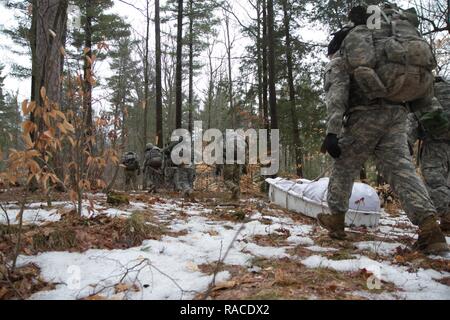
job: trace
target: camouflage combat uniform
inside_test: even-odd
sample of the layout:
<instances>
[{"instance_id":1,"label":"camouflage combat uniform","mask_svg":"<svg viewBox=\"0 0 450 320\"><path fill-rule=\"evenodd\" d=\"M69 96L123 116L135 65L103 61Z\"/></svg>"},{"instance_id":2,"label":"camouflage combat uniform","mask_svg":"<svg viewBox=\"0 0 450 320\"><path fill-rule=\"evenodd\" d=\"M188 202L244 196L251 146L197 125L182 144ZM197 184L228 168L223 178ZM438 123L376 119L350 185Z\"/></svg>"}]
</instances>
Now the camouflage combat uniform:
<instances>
[{"instance_id":1,"label":"camouflage combat uniform","mask_svg":"<svg viewBox=\"0 0 450 320\"><path fill-rule=\"evenodd\" d=\"M422 127L419 123L420 114L411 113L408 118L408 134L410 146L413 146L418 139L422 139L422 145L419 152L420 166L423 177L428 190L439 215L442 217L450 215L450 129L438 135L427 132L427 129ZM443 81L435 82L435 97L432 109L435 110L443 108L448 117L450 118L450 84Z\"/></svg>"},{"instance_id":2,"label":"camouflage combat uniform","mask_svg":"<svg viewBox=\"0 0 450 320\"><path fill-rule=\"evenodd\" d=\"M140 175L140 170L139 161L138 163L137 159L133 167L125 167L124 169L125 183L125 189L126 191L130 191L130 185L133 191L138 189L137 179L137 176Z\"/></svg>"},{"instance_id":3,"label":"camouflage combat uniform","mask_svg":"<svg viewBox=\"0 0 450 320\"><path fill-rule=\"evenodd\" d=\"M232 199L237 201L240 197L241 191L240 184L241 176L243 169L243 165L235 164L224 164L223 167L222 172L223 174L224 184L226 187L232 194Z\"/></svg>"},{"instance_id":4,"label":"camouflage combat uniform","mask_svg":"<svg viewBox=\"0 0 450 320\"><path fill-rule=\"evenodd\" d=\"M125 190L128 191L130 190L130 185L132 188L132 190L137 190L137 171L133 170L127 170L126 168L125 173Z\"/></svg>"},{"instance_id":5,"label":"camouflage combat uniform","mask_svg":"<svg viewBox=\"0 0 450 320\"><path fill-rule=\"evenodd\" d=\"M187 166L179 166L174 168L175 169L173 173L173 183L175 190L181 192L185 195L189 195L193 192L195 176L195 169L191 167Z\"/></svg>"},{"instance_id":6,"label":"camouflage combat uniform","mask_svg":"<svg viewBox=\"0 0 450 320\"><path fill-rule=\"evenodd\" d=\"M164 180L162 164L162 157L161 150L157 147L150 143L148 143L145 150L144 159L144 176L143 181L144 189L148 189L150 193L151 192L157 192L159 188L163 186ZM160 160L154 163L156 157Z\"/></svg>"},{"instance_id":7,"label":"camouflage combat uniform","mask_svg":"<svg viewBox=\"0 0 450 320\"><path fill-rule=\"evenodd\" d=\"M145 166L144 169L144 183L145 189L148 189L149 191L156 192L163 185L164 179L163 175L161 171L150 166Z\"/></svg>"},{"instance_id":8,"label":"camouflage combat uniform","mask_svg":"<svg viewBox=\"0 0 450 320\"><path fill-rule=\"evenodd\" d=\"M172 162L171 158L171 154L173 149L181 140L178 142L172 142L163 150L164 158L164 174L165 184L170 188L183 193L183 195L191 195L193 191L194 187L194 183L196 176L196 172L194 166L184 165L176 165Z\"/></svg>"},{"instance_id":9,"label":"camouflage combat uniform","mask_svg":"<svg viewBox=\"0 0 450 320\"><path fill-rule=\"evenodd\" d=\"M337 134L339 138L339 145L342 152L341 156L334 161L328 189L327 201L332 214L345 214L349 208L349 202L354 181L362 166L369 157L373 156L377 162L377 166L388 182L399 196L402 205L410 220L418 226L426 217L435 215L436 211L432 203L425 186L416 173L407 145L406 119L409 111L406 106L390 104L381 99L371 100L367 99L347 71L344 59L338 55L327 65L325 77L325 86L328 116L327 133Z\"/></svg>"}]
</instances>

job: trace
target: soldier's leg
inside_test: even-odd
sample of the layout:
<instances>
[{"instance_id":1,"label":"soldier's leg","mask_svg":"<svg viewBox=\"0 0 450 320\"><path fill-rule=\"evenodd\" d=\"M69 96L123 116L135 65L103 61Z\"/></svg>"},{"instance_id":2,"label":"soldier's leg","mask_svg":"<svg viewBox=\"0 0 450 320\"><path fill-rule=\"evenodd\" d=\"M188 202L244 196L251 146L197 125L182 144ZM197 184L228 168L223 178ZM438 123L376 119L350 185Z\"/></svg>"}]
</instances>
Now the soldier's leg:
<instances>
[{"instance_id":1,"label":"soldier's leg","mask_svg":"<svg viewBox=\"0 0 450 320\"><path fill-rule=\"evenodd\" d=\"M130 182L130 180L129 171L125 170L124 174L125 178L125 188L123 189L128 190Z\"/></svg>"},{"instance_id":2,"label":"soldier's leg","mask_svg":"<svg viewBox=\"0 0 450 320\"><path fill-rule=\"evenodd\" d=\"M190 186L189 177L189 168L179 167L176 172L176 179L175 179L177 186L177 190L181 192L182 192L183 196L189 196L192 194L192 190Z\"/></svg>"},{"instance_id":3,"label":"soldier's leg","mask_svg":"<svg viewBox=\"0 0 450 320\"><path fill-rule=\"evenodd\" d=\"M146 190L147 188L147 173L148 169L144 167L144 169L142 173L142 180L143 190Z\"/></svg>"},{"instance_id":4,"label":"soldier's leg","mask_svg":"<svg viewBox=\"0 0 450 320\"><path fill-rule=\"evenodd\" d=\"M424 146L421 159L421 169L425 182L427 188L437 211L437 213L441 220L441 229L445 232L450 232L450 185L449 181L450 175L450 144L446 143L432 142L424 142Z\"/></svg>"},{"instance_id":5,"label":"soldier's leg","mask_svg":"<svg viewBox=\"0 0 450 320\"><path fill-rule=\"evenodd\" d=\"M156 173L152 170L154 169L149 168L148 170L147 181L147 186L149 193L156 192L155 181L155 177Z\"/></svg>"},{"instance_id":6,"label":"soldier's leg","mask_svg":"<svg viewBox=\"0 0 450 320\"><path fill-rule=\"evenodd\" d=\"M231 196L232 200L238 200L239 198L239 187L234 181L230 180L224 180L224 184L227 189L231 192Z\"/></svg>"},{"instance_id":7,"label":"soldier's leg","mask_svg":"<svg viewBox=\"0 0 450 320\"><path fill-rule=\"evenodd\" d=\"M230 164L225 164L223 168L223 182L226 188L232 195L232 199L237 201L237 197L239 192L239 186L240 185L236 184L236 180L234 176L234 165Z\"/></svg>"},{"instance_id":8,"label":"soldier's leg","mask_svg":"<svg viewBox=\"0 0 450 320\"><path fill-rule=\"evenodd\" d=\"M131 179L132 187L133 191L136 191L137 189L137 176L136 171L133 171L131 174Z\"/></svg>"},{"instance_id":9,"label":"soldier's leg","mask_svg":"<svg viewBox=\"0 0 450 320\"><path fill-rule=\"evenodd\" d=\"M412 223L418 225L427 217L436 215L436 211L432 203L429 195L423 182L418 175L411 156L408 149L405 122L403 117L400 113L397 120L392 123L392 124L377 146L375 153L378 168L382 173L384 177L399 197L402 206Z\"/></svg>"},{"instance_id":10,"label":"soldier's leg","mask_svg":"<svg viewBox=\"0 0 450 320\"><path fill-rule=\"evenodd\" d=\"M339 141L341 152L341 156L333 161L333 166L328 187L327 201L331 214L322 213L318 215L318 219L321 225L327 229L331 238L342 239L346 236L344 231L345 223L345 215L349 208L349 201L352 191L355 178L359 175L361 167L372 153L379 132L372 127L360 124L371 121L367 114L361 113L357 113L351 116L352 122L344 131Z\"/></svg>"},{"instance_id":11,"label":"soldier's leg","mask_svg":"<svg viewBox=\"0 0 450 320\"><path fill-rule=\"evenodd\" d=\"M369 125L374 121L368 113L356 112L350 116L351 121L348 126L343 131L342 136L339 140L339 145L341 149L341 156L334 160L328 188L327 201L332 215L343 215L349 210L349 202L355 178L359 176L360 170L362 166L373 152L380 133L376 126Z\"/></svg>"},{"instance_id":12,"label":"soldier's leg","mask_svg":"<svg viewBox=\"0 0 450 320\"><path fill-rule=\"evenodd\" d=\"M241 193L241 186L240 182L241 178L241 169L240 165L236 165L234 166L233 175L233 183L234 183L236 187L234 191L233 189L233 199L239 200Z\"/></svg>"},{"instance_id":13,"label":"soldier's leg","mask_svg":"<svg viewBox=\"0 0 450 320\"><path fill-rule=\"evenodd\" d=\"M387 132L380 141L376 149L376 159L379 168L388 182L399 197L403 208L407 214L411 222L419 226L419 238L416 244L416 248L427 253L435 253L444 252L448 250L445 238L440 229L435 217L436 211L433 205L430 197L423 182L419 177L414 166L408 149L406 131L406 114L398 113Z\"/></svg>"},{"instance_id":14,"label":"soldier's leg","mask_svg":"<svg viewBox=\"0 0 450 320\"><path fill-rule=\"evenodd\" d=\"M447 152L446 147L450 148L448 144L442 143L431 143L425 142L423 148L421 160L421 171L432 200L436 208L438 215L442 215L450 212L450 187L448 184L448 180L450 165L449 152Z\"/></svg>"}]
</instances>

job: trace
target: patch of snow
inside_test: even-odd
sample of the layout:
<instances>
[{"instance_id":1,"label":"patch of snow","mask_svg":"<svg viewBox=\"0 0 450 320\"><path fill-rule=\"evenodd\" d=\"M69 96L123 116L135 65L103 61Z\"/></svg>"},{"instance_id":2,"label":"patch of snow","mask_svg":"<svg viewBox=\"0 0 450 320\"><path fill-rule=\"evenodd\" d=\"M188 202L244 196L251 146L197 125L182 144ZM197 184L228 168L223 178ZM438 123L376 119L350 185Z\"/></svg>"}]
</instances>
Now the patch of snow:
<instances>
[{"instance_id":1,"label":"patch of snow","mask_svg":"<svg viewBox=\"0 0 450 320\"><path fill-rule=\"evenodd\" d=\"M305 248L307 249L314 252L333 252L338 251L338 249L325 247L317 246L309 246Z\"/></svg>"},{"instance_id":2,"label":"patch of snow","mask_svg":"<svg viewBox=\"0 0 450 320\"><path fill-rule=\"evenodd\" d=\"M41 269L41 275L45 280L58 283L55 290L35 294L32 299L73 299L85 297L96 292L92 285L101 284L97 288L114 286L120 279L126 269L144 260L151 262L152 266L148 266L139 273L130 273L127 281L131 284L136 276L139 284L149 284L148 288L141 287L140 292L131 292L125 297L131 299L191 299L197 293L205 290L211 280L211 276L203 274L199 270L198 265L215 263L223 257L240 226L229 222L222 222L210 221L206 217L192 214L186 222L175 218L170 225L172 230L187 230L188 234L177 237L166 236L159 240L147 240L143 242L142 246L125 250L90 250L83 253L49 252L32 257L20 256L20 263L35 262ZM224 261L225 264L250 267L251 261L254 257L275 258L287 257L286 248L264 247L244 240L252 235L273 233L275 229L282 226L277 224L269 226L263 224L258 221L251 221L245 224L245 228L234 243ZM70 283L73 270L80 270L80 285L78 289L71 288ZM152 205L166 215L174 209L175 204L171 203ZM101 293L110 298L116 297L112 288ZM223 281L229 278L229 273L220 273L217 281ZM208 211L200 206L195 208L203 213ZM303 232L309 228L291 228ZM186 291L182 297L178 285ZM103 213L114 214L107 210Z\"/></svg>"},{"instance_id":3,"label":"patch of snow","mask_svg":"<svg viewBox=\"0 0 450 320\"><path fill-rule=\"evenodd\" d=\"M52 209L48 210L37 208L33 209L25 209L23 213L23 224L34 224L38 225L42 224L46 222L52 222L59 221L61 217L59 214L57 209ZM0 214L0 224L6 225L8 222L8 218L10 224L19 224L19 217L18 215L20 211L19 209L6 209L7 213L6 217L5 212L1 211Z\"/></svg>"},{"instance_id":4,"label":"patch of snow","mask_svg":"<svg viewBox=\"0 0 450 320\"><path fill-rule=\"evenodd\" d=\"M296 245L306 246L310 246L314 245L314 241L311 238L307 237L302 237L297 235L293 235L287 238L287 240L288 242L293 244Z\"/></svg>"},{"instance_id":5,"label":"patch of snow","mask_svg":"<svg viewBox=\"0 0 450 320\"><path fill-rule=\"evenodd\" d=\"M256 244L252 243L248 243L243 247L244 252L247 251L251 253L252 255L265 258L269 258L274 259L286 257L288 256L285 251L287 249L283 248L269 247L264 246L260 246Z\"/></svg>"},{"instance_id":6,"label":"patch of snow","mask_svg":"<svg viewBox=\"0 0 450 320\"><path fill-rule=\"evenodd\" d=\"M360 250L366 250L385 256L389 256L396 253L396 249L399 247L403 249L405 248L405 246L399 243L391 243L379 241L365 241L363 242L359 242L355 243L355 246Z\"/></svg>"},{"instance_id":7,"label":"patch of snow","mask_svg":"<svg viewBox=\"0 0 450 320\"><path fill-rule=\"evenodd\" d=\"M398 266L394 266L387 262L378 262L363 256L355 256L355 259L334 261L321 256L311 256L303 260L302 263L309 268L328 268L343 272L354 272L360 270L365 269L373 273L376 278L383 281L391 282L404 291L394 293L397 297L405 299L417 299L421 300L436 299L450 299L450 287L436 281L450 276L450 273L444 272L438 272L434 270L427 270L421 269L416 272L409 272L406 267Z\"/></svg>"},{"instance_id":8,"label":"patch of snow","mask_svg":"<svg viewBox=\"0 0 450 320\"><path fill-rule=\"evenodd\" d=\"M196 294L205 290L211 281L212 277L190 268L183 256L182 247L174 254L170 255L143 251L138 247L125 250L92 250L82 253L52 252L41 254L35 257L20 257L20 263L35 262L40 266L42 275L45 279L58 283L55 290L39 292L33 295L30 299L79 299L98 292L110 298L114 298L114 287L125 274L129 270L123 282L129 285L140 284L139 292L128 291L126 297L128 299L162 299L167 300L192 299ZM227 280L230 276L228 272L220 272L215 279L219 282Z\"/></svg>"}]
</instances>

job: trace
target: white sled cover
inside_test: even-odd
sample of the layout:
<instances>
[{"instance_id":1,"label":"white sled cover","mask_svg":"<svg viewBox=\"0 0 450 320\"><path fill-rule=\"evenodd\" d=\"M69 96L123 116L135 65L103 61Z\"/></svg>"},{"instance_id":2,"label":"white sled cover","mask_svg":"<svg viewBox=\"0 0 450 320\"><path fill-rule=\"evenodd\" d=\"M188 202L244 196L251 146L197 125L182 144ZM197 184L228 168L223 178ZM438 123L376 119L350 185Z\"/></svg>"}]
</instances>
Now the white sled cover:
<instances>
[{"instance_id":1,"label":"white sled cover","mask_svg":"<svg viewBox=\"0 0 450 320\"><path fill-rule=\"evenodd\" d=\"M269 193L269 197L272 202L280 206L301 214L311 217L316 218L319 213L330 213L326 200L329 178L323 178L314 182L305 179L293 180L289 180L281 178L274 179L265 179L270 186ZM377 226L380 216L380 200L375 189L366 184L360 183L355 183L353 187L352 193L349 205L349 210L346 215L346 225L351 226L360 226L373 227Z\"/></svg>"}]
</instances>

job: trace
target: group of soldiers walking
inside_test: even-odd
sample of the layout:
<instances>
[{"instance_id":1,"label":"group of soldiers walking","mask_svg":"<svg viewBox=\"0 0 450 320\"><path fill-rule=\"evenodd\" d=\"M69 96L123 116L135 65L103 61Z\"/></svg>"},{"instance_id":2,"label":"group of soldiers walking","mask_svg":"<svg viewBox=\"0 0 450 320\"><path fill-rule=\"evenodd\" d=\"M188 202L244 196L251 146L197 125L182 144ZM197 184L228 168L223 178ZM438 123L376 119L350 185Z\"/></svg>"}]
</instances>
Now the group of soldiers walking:
<instances>
[{"instance_id":1,"label":"group of soldiers walking","mask_svg":"<svg viewBox=\"0 0 450 320\"><path fill-rule=\"evenodd\" d=\"M188 165L175 165L172 161L170 156L173 148L177 143L172 142L166 148L162 149L150 143L147 144L144 152L143 171L143 189L147 190L151 193L157 193L161 188L170 189L183 193L184 196L192 194L193 186L195 178L195 169ZM122 163L124 167L125 183L126 191L131 189L138 190L137 179L141 172L137 155L133 152L128 152L123 155Z\"/></svg>"},{"instance_id":2,"label":"group of soldiers walking","mask_svg":"<svg viewBox=\"0 0 450 320\"><path fill-rule=\"evenodd\" d=\"M449 231L450 207L450 85L442 79L433 77L436 62L432 50L417 30L419 22L415 9L403 10L391 3L384 3L381 7L381 22L379 28L369 28L366 3L353 8L349 16L351 23L336 34L329 47L330 61L325 70L325 88L328 117L327 132L323 147L334 160L328 191L327 199L331 214L321 214L318 218L320 224L329 231L330 238L345 239L344 222L354 181L364 163L371 157L375 160L377 168L399 197L402 206L412 223L419 227L419 236L414 248L427 253L438 253L449 252L444 233ZM424 180L417 174L412 155L417 138L421 141L419 151L420 167ZM376 4L381 1L372 1Z\"/></svg>"},{"instance_id":3,"label":"group of soldiers walking","mask_svg":"<svg viewBox=\"0 0 450 320\"><path fill-rule=\"evenodd\" d=\"M173 149L179 142L171 142L166 148L162 149L150 143L147 144L144 153L143 170L142 168L143 178L143 189L151 193L156 193L163 189L173 190L181 193L185 196L190 196L193 192L196 175L195 167L188 165L176 165L172 162L171 155ZM223 176L224 185L231 193L232 200L239 200L241 191L240 184L241 176L246 170L244 165L234 164L218 164L215 169L215 177ZM133 152L128 152L123 155L122 163L124 167L125 187L126 190L138 190L138 185L137 180L141 172L137 154Z\"/></svg>"}]
</instances>

